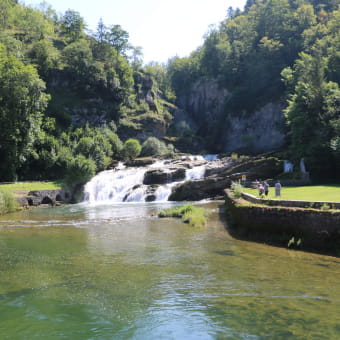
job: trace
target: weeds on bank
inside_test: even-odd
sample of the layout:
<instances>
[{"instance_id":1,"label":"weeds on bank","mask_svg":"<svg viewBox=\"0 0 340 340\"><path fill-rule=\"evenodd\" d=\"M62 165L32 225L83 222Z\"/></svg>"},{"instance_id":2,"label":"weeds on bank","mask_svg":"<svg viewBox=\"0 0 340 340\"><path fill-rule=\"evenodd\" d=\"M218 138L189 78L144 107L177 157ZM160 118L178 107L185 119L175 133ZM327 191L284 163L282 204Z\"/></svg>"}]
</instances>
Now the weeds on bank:
<instances>
[{"instance_id":1,"label":"weeds on bank","mask_svg":"<svg viewBox=\"0 0 340 340\"><path fill-rule=\"evenodd\" d=\"M9 192L5 190L0 190L0 215L8 213L13 212L19 209L19 205L16 200L14 196Z\"/></svg>"},{"instance_id":2,"label":"weeds on bank","mask_svg":"<svg viewBox=\"0 0 340 340\"><path fill-rule=\"evenodd\" d=\"M242 193L244 189L242 185L238 182L232 182L231 184L231 188L233 192L235 198L240 198L242 195Z\"/></svg>"},{"instance_id":3,"label":"weeds on bank","mask_svg":"<svg viewBox=\"0 0 340 340\"><path fill-rule=\"evenodd\" d=\"M158 216L162 218L167 217L172 217L181 218L182 222L187 223L192 226L197 227L202 226L206 226L207 222L207 213L205 209L193 206L188 204L189 205L179 206L180 207L166 209L159 212Z\"/></svg>"}]
</instances>

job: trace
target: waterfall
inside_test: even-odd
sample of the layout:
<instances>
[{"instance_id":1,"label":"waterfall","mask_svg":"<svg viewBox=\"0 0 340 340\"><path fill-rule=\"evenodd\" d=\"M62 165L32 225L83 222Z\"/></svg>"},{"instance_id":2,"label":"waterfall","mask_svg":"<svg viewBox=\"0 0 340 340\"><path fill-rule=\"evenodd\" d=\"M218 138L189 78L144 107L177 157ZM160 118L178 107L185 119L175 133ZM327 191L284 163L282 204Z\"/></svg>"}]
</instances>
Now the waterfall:
<instances>
[{"instance_id":1,"label":"waterfall","mask_svg":"<svg viewBox=\"0 0 340 340\"><path fill-rule=\"evenodd\" d=\"M112 202L135 201L143 201L144 193L141 192L141 185L143 184L144 174L146 172L146 168L123 168L125 169L109 170L100 172L87 183L84 188L85 200L91 203L98 202ZM134 190L133 196L131 198L133 188L140 190Z\"/></svg>"},{"instance_id":2,"label":"waterfall","mask_svg":"<svg viewBox=\"0 0 340 340\"><path fill-rule=\"evenodd\" d=\"M90 180L85 186L84 191L85 201L92 203L99 203L138 202L152 201L161 202L167 201L172 191L173 186L185 181L199 179L204 177L206 165L201 165L195 166L190 169L186 169L185 178L181 181L177 181L160 185L144 185L143 182L145 173L149 170L156 169L161 169L166 174L168 179L172 179L170 171L167 167L170 161L158 161L146 167L132 168L127 168L120 164L113 170L102 171ZM204 156L192 156L197 160L204 160Z\"/></svg>"}]
</instances>

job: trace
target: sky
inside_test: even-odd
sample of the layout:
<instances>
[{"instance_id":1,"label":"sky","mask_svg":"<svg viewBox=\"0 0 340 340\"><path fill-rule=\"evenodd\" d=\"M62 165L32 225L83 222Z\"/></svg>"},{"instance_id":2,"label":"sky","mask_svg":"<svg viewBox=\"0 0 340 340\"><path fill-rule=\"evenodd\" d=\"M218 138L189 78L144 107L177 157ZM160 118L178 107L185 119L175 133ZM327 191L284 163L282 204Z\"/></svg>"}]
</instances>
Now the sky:
<instances>
[{"instance_id":1,"label":"sky","mask_svg":"<svg viewBox=\"0 0 340 340\"><path fill-rule=\"evenodd\" d=\"M148 63L152 61L163 63L173 56L186 57L203 43L203 36L209 30L209 26L220 23L225 17L229 7L243 9L246 0L46 0L59 14L63 14L67 9L77 10L84 19L89 29L95 31L101 17L106 26L119 25L129 33L129 40L132 45L142 47L144 63ZM36 7L44 0L22 0L24 5Z\"/></svg>"}]
</instances>

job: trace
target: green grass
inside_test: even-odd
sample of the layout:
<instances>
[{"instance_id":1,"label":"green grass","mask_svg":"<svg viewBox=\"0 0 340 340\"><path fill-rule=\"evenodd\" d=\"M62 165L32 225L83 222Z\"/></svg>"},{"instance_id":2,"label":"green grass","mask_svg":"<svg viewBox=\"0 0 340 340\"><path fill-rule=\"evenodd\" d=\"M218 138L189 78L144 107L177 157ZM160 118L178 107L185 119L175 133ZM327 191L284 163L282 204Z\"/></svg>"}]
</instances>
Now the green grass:
<instances>
[{"instance_id":1,"label":"green grass","mask_svg":"<svg viewBox=\"0 0 340 340\"><path fill-rule=\"evenodd\" d=\"M290 187L281 187L281 197L278 199L291 200L316 201L336 202L340 202L340 185L322 185L318 186L312 186ZM249 188L243 188L243 191L258 197L258 190ZM271 199L275 199L275 188L270 186L269 193L267 198Z\"/></svg>"},{"instance_id":2,"label":"green grass","mask_svg":"<svg viewBox=\"0 0 340 340\"><path fill-rule=\"evenodd\" d=\"M11 193L16 197L26 196L30 191L37 190L47 190L60 189L64 186L63 182L59 181L50 181L44 182L36 181L34 182L19 182L8 184L0 184L0 190L2 190L7 191Z\"/></svg>"},{"instance_id":3,"label":"green grass","mask_svg":"<svg viewBox=\"0 0 340 340\"><path fill-rule=\"evenodd\" d=\"M188 204L186 205L177 207L163 210L157 215L160 217L174 217L181 218L183 222L195 227L204 226L205 226L207 222L206 218L207 214L205 210L205 209L197 207Z\"/></svg>"}]
</instances>

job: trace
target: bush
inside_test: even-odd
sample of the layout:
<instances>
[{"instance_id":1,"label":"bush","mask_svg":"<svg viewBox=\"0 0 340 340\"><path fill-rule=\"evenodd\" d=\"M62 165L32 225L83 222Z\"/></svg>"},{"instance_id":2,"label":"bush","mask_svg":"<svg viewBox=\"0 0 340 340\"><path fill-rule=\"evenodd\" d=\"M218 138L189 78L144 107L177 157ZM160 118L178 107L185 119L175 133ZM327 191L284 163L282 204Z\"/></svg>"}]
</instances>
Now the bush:
<instances>
[{"instance_id":1,"label":"bush","mask_svg":"<svg viewBox=\"0 0 340 340\"><path fill-rule=\"evenodd\" d=\"M129 160L133 159L139 156L142 148L138 140L134 139L127 139L129 140L125 141L122 151L122 155L124 159Z\"/></svg>"},{"instance_id":2,"label":"bush","mask_svg":"<svg viewBox=\"0 0 340 340\"><path fill-rule=\"evenodd\" d=\"M236 198L240 198L242 195L243 190L243 186L240 183L236 182L232 182L231 187L232 191L233 189L234 197Z\"/></svg>"},{"instance_id":3,"label":"bush","mask_svg":"<svg viewBox=\"0 0 340 340\"><path fill-rule=\"evenodd\" d=\"M166 153L167 152L167 148L164 142L161 141L155 137L150 137L142 144L142 148L141 155L144 156L148 156L161 155Z\"/></svg>"},{"instance_id":4,"label":"bush","mask_svg":"<svg viewBox=\"0 0 340 340\"><path fill-rule=\"evenodd\" d=\"M66 180L70 185L75 186L79 184L83 184L90 180L95 174L96 168L95 162L91 159L87 159L82 155L77 155L74 159L70 161L66 170Z\"/></svg>"},{"instance_id":5,"label":"bush","mask_svg":"<svg viewBox=\"0 0 340 340\"><path fill-rule=\"evenodd\" d=\"M0 190L0 215L7 213L13 212L19 209L19 206L15 198L12 194L7 191L3 190Z\"/></svg>"}]
</instances>

